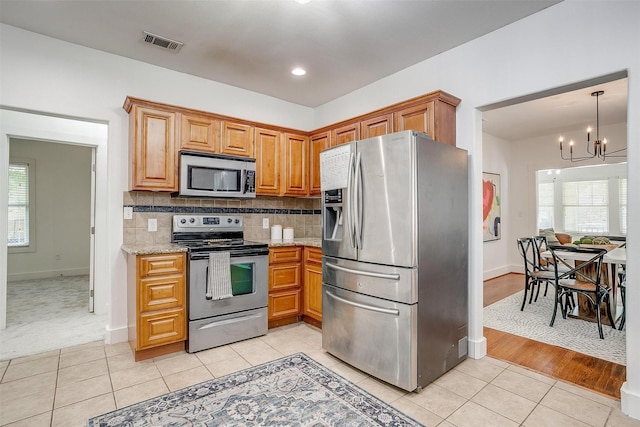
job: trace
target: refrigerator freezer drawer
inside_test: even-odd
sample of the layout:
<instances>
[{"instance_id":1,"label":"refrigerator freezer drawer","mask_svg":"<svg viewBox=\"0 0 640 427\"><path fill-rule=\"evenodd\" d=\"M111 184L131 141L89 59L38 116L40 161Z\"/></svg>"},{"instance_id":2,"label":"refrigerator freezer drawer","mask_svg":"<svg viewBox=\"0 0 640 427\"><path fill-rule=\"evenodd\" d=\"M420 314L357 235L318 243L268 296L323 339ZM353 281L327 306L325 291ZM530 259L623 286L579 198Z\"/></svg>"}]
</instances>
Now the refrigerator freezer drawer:
<instances>
[{"instance_id":1,"label":"refrigerator freezer drawer","mask_svg":"<svg viewBox=\"0 0 640 427\"><path fill-rule=\"evenodd\" d=\"M417 286L418 268L411 268L397 267L366 263L324 256L322 270L324 283L341 288L375 297L408 304L418 303L418 290Z\"/></svg>"},{"instance_id":2,"label":"refrigerator freezer drawer","mask_svg":"<svg viewBox=\"0 0 640 427\"><path fill-rule=\"evenodd\" d=\"M411 392L417 388L417 304L401 304L364 295L323 284L323 312L322 345L327 351L357 368L389 383Z\"/></svg>"}]
</instances>

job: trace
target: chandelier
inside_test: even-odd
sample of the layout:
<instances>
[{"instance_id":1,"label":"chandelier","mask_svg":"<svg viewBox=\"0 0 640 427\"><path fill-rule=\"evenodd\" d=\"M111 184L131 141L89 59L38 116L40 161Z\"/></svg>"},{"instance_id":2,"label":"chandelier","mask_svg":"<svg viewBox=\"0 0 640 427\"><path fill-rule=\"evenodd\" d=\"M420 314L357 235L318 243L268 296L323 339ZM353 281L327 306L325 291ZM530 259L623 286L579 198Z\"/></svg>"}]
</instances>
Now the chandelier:
<instances>
[{"instance_id":1,"label":"chandelier","mask_svg":"<svg viewBox=\"0 0 640 427\"><path fill-rule=\"evenodd\" d=\"M603 161L608 157L626 157L626 154L616 154L626 150L626 147L618 150L607 152L607 138L600 139L599 130L599 96L603 95L605 91L596 91L591 93L591 95L596 97L596 130L595 140L591 141L591 133L593 129L589 126L587 129L587 134L586 149L587 155L577 157L573 155L574 141L570 139L569 146L569 157L565 157L563 147L564 138L562 136L559 138L559 142L561 157L564 160L569 160L573 162L578 162L590 159L597 158L601 159Z\"/></svg>"}]
</instances>

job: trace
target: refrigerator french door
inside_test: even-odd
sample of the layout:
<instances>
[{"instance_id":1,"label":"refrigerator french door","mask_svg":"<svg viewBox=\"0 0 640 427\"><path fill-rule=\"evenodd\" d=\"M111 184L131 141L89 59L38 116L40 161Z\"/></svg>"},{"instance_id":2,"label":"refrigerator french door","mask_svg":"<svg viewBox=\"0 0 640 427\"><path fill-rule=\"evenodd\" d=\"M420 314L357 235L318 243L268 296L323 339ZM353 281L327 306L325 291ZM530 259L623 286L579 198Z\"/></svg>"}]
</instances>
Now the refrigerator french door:
<instances>
[{"instance_id":1,"label":"refrigerator french door","mask_svg":"<svg viewBox=\"0 0 640 427\"><path fill-rule=\"evenodd\" d=\"M323 347L335 356L376 377L407 390L413 390L426 385L463 360L467 352L467 296L468 230L467 155L465 151L430 140L426 135L411 130L334 147L321 153L321 178L323 185Z\"/></svg>"}]
</instances>

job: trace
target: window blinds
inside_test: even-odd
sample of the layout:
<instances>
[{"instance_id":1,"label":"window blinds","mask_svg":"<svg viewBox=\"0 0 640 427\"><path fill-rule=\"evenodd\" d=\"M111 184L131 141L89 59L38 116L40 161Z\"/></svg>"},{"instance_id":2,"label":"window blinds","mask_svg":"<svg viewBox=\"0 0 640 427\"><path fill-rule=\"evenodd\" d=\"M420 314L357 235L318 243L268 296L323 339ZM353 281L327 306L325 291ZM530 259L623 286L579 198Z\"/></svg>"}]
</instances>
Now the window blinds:
<instances>
[{"instance_id":1,"label":"window blinds","mask_svg":"<svg viewBox=\"0 0 640 427\"><path fill-rule=\"evenodd\" d=\"M8 184L9 188L8 195L8 246L29 246L29 168L28 164L10 164Z\"/></svg>"},{"instance_id":2,"label":"window blinds","mask_svg":"<svg viewBox=\"0 0 640 427\"><path fill-rule=\"evenodd\" d=\"M592 233L608 233L609 229L608 212L608 180L595 180L591 181L562 182L562 198L564 222L565 231L569 232Z\"/></svg>"}]
</instances>

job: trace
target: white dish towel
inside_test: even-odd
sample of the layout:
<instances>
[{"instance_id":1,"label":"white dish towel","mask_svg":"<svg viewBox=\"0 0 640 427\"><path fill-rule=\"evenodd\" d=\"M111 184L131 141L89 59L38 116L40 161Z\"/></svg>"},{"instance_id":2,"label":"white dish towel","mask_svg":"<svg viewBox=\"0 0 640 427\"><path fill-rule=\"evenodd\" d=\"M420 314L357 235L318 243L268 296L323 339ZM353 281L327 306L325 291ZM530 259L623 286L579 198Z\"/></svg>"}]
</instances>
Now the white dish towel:
<instances>
[{"instance_id":1,"label":"white dish towel","mask_svg":"<svg viewBox=\"0 0 640 427\"><path fill-rule=\"evenodd\" d=\"M206 290L206 299L219 300L233 297L230 270L230 256L229 252L212 252L209 254L207 283Z\"/></svg>"}]
</instances>

